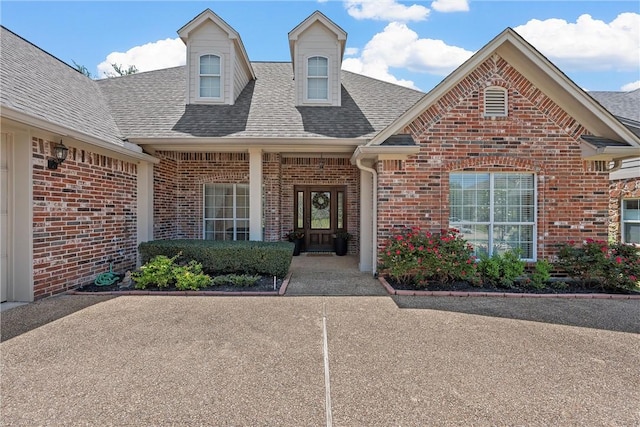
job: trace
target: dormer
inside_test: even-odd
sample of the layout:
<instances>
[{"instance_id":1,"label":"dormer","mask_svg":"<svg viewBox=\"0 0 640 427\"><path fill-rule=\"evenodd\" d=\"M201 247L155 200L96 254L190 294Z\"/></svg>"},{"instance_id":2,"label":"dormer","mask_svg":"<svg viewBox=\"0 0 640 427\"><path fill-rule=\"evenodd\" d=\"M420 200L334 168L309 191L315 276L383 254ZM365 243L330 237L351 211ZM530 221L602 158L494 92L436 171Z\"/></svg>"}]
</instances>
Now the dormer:
<instances>
[{"instance_id":1,"label":"dormer","mask_svg":"<svg viewBox=\"0 0 640 427\"><path fill-rule=\"evenodd\" d=\"M186 104L223 104L232 105L249 81L255 79L255 75L247 54L240 37L236 31L210 9L207 9L177 31L180 37L186 45L186 63L187 83Z\"/></svg>"},{"instance_id":2,"label":"dormer","mask_svg":"<svg viewBox=\"0 0 640 427\"><path fill-rule=\"evenodd\" d=\"M317 10L289 33L289 42L294 75L296 106L341 106L341 85L340 72L347 36L346 32Z\"/></svg>"}]
</instances>

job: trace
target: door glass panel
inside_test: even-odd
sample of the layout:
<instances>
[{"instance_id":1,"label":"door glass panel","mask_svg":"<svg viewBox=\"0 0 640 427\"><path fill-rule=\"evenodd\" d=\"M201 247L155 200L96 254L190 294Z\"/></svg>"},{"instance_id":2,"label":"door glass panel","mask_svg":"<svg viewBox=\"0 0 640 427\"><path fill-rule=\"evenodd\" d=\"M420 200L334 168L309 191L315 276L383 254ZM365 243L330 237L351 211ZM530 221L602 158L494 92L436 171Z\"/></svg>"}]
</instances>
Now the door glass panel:
<instances>
[{"instance_id":1,"label":"door glass panel","mask_svg":"<svg viewBox=\"0 0 640 427\"><path fill-rule=\"evenodd\" d=\"M338 192L337 195L337 228L340 229L346 228L344 226L344 193L342 192Z\"/></svg>"},{"instance_id":2,"label":"door glass panel","mask_svg":"<svg viewBox=\"0 0 640 427\"><path fill-rule=\"evenodd\" d=\"M311 191L311 229L331 229L330 212L330 202L331 192L321 192Z\"/></svg>"},{"instance_id":3,"label":"door glass panel","mask_svg":"<svg viewBox=\"0 0 640 427\"><path fill-rule=\"evenodd\" d=\"M298 190L297 195L297 228L304 228L304 192Z\"/></svg>"}]
</instances>

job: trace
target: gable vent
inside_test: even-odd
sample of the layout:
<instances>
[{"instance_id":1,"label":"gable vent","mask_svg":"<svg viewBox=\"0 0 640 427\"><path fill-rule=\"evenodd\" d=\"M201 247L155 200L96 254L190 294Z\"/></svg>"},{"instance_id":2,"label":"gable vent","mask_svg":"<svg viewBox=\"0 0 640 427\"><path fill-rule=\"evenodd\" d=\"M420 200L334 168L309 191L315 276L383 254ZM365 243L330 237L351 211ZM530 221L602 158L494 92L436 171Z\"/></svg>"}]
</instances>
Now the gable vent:
<instances>
[{"instance_id":1,"label":"gable vent","mask_svg":"<svg viewBox=\"0 0 640 427\"><path fill-rule=\"evenodd\" d=\"M492 87L486 89L484 95L484 116L497 116L502 117L507 116L507 94L506 89L498 87Z\"/></svg>"}]
</instances>

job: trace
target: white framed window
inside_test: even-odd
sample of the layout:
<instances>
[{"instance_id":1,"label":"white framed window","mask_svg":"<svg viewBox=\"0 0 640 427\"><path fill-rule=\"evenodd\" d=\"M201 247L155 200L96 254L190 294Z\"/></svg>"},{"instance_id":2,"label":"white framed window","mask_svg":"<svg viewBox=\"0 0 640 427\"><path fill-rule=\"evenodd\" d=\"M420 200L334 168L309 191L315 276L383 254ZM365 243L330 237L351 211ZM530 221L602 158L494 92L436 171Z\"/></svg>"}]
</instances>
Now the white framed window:
<instances>
[{"instance_id":1,"label":"white framed window","mask_svg":"<svg viewBox=\"0 0 640 427\"><path fill-rule=\"evenodd\" d=\"M221 84L221 58L217 55L208 54L200 56L199 61L199 97L217 99L221 98L222 89Z\"/></svg>"},{"instance_id":2,"label":"white framed window","mask_svg":"<svg viewBox=\"0 0 640 427\"><path fill-rule=\"evenodd\" d=\"M204 234L203 238L207 240L249 240L249 184L204 184L204 204L203 226Z\"/></svg>"},{"instance_id":3,"label":"white framed window","mask_svg":"<svg viewBox=\"0 0 640 427\"><path fill-rule=\"evenodd\" d=\"M450 191L449 195L450 213L450 226L459 229L464 238L473 245L476 255L485 254L490 256L496 253L501 254L508 251L519 251L521 259L535 260L536 242L536 183L535 175L531 173L475 173L462 172L450 174Z\"/></svg>"},{"instance_id":4,"label":"white framed window","mask_svg":"<svg viewBox=\"0 0 640 427\"><path fill-rule=\"evenodd\" d=\"M307 99L318 101L328 100L328 89L329 85L328 68L328 59L320 56L309 57L307 61Z\"/></svg>"},{"instance_id":5,"label":"white framed window","mask_svg":"<svg viewBox=\"0 0 640 427\"><path fill-rule=\"evenodd\" d=\"M623 243L627 243L640 244L640 199L630 199L622 201L621 217L622 225L621 223L622 230L621 234Z\"/></svg>"},{"instance_id":6,"label":"white framed window","mask_svg":"<svg viewBox=\"0 0 640 427\"><path fill-rule=\"evenodd\" d=\"M484 117L503 117L507 116L507 90L502 87L493 86L485 89L484 94Z\"/></svg>"}]
</instances>

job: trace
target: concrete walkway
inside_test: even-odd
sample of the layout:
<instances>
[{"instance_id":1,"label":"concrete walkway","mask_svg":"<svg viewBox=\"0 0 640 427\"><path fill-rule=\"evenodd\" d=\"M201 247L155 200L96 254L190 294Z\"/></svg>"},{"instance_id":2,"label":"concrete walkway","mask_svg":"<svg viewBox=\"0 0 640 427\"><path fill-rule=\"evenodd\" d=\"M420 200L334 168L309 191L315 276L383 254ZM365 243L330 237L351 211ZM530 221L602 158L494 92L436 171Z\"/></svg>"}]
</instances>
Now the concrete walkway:
<instances>
[{"instance_id":1,"label":"concrete walkway","mask_svg":"<svg viewBox=\"0 0 640 427\"><path fill-rule=\"evenodd\" d=\"M358 259L355 255L339 256L332 254L322 254L304 253L293 258L290 269L291 275L290 282L285 295L297 296L301 295L330 296L384 296L388 293L376 278L370 273L360 272L358 268Z\"/></svg>"}]
</instances>

